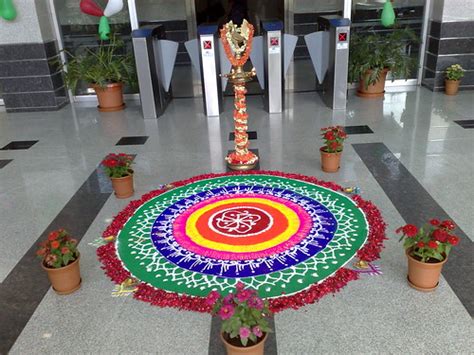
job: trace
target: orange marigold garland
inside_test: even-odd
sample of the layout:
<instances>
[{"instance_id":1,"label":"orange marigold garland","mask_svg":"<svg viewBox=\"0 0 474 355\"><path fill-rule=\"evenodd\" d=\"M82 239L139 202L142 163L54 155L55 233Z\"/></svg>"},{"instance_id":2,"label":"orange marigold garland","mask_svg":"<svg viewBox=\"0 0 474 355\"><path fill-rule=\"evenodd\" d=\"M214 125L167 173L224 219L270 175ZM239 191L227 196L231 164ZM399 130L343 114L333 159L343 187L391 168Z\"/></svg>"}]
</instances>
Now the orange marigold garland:
<instances>
[{"instance_id":1,"label":"orange marigold garland","mask_svg":"<svg viewBox=\"0 0 474 355\"><path fill-rule=\"evenodd\" d=\"M234 86L234 109L233 114L234 122L235 144L235 151L231 152L226 158L227 162L232 165L250 165L255 164L258 160L258 156L248 150L249 145L247 132L248 126L247 122L248 118L246 111L246 100L245 95L247 91L245 87L245 79L237 74L244 75L250 73L244 73L242 67L247 61L252 48L252 44L254 31L254 27L245 20L240 28L230 22L224 25L220 32L220 36L227 56L233 67L229 77ZM250 72L254 75L254 71Z\"/></svg>"}]
</instances>

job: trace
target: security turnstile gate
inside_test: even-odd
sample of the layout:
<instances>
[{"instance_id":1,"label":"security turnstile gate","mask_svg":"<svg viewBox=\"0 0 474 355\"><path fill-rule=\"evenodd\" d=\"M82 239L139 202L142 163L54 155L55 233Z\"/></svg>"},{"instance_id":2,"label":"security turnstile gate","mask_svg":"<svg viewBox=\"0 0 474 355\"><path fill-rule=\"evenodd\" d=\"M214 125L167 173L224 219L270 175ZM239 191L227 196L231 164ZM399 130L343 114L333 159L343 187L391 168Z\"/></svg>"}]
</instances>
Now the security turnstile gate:
<instances>
[{"instance_id":1,"label":"security turnstile gate","mask_svg":"<svg viewBox=\"0 0 474 355\"><path fill-rule=\"evenodd\" d=\"M161 24L160 25L144 26L136 30L132 31L132 39L139 85L141 106L144 118L156 118L163 114L167 105L171 99L171 92L170 87L173 70L177 53L178 43L166 40L164 28Z\"/></svg>"},{"instance_id":2,"label":"security turnstile gate","mask_svg":"<svg viewBox=\"0 0 474 355\"><path fill-rule=\"evenodd\" d=\"M323 86L322 97L327 106L335 110L346 108L347 96L347 90L349 50L350 20L336 15L321 16L317 19L320 26L320 31L309 34L305 36L305 41L317 76L319 81Z\"/></svg>"}]
</instances>

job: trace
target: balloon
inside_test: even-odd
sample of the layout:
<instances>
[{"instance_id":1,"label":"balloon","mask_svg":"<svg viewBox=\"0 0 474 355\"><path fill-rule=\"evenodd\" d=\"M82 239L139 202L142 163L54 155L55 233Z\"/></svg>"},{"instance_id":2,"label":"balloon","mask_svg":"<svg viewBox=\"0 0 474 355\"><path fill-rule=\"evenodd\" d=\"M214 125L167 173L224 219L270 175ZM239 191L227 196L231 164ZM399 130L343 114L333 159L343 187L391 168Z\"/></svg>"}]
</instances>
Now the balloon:
<instances>
[{"instance_id":1,"label":"balloon","mask_svg":"<svg viewBox=\"0 0 474 355\"><path fill-rule=\"evenodd\" d=\"M385 4L384 5L383 10L381 16L381 22L383 26L388 27L392 26L395 22L395 18L396 18L394 10L392 4L390 0L387 0Z\"/></svg>"},{"instance_id":2,"label":"balloon","mask_svg":"<svg viewBox=\"0 0 474 355\"><path fill-rule=\"evenodd\" d=\"M122 10L124 5L123 2L123 0L109 0L106 7L104 11L104 16L110 17L116 14Z\"/></svg>"},{"instance_id":3,"label":"balloon","mask_svg":"<svg viewBox=\"0 0 474 355\"><path fill-rule=\"evenodd\" d=\"M12 0L0 0L0 16L6 20L11 21L12 21L16 18L17 14L16 10L12 2Z\"/></svg>"},{"instance_id":4,"label":"balloon","mask_svg":"<svg viewBox=\"0 0 474 355\"><path fill-rule=\"evenodd\" d=\"M81 0L80 4L80 8L82 12L89 15L94 16L100 17L104 15L103 10L93 1L95 0Z\"/></svg>"},{"instance_id":5,"label":"balloon","mask_svg":"<svg viewBox=\"0 0 474 355\"><path fill-rule=\"evenodd\" d=\"M110 26L108 20L106 16L102 16L100 19L99 26L99 36L101 40L109 40L110 28Z\"/></svg>"}]
</instances>

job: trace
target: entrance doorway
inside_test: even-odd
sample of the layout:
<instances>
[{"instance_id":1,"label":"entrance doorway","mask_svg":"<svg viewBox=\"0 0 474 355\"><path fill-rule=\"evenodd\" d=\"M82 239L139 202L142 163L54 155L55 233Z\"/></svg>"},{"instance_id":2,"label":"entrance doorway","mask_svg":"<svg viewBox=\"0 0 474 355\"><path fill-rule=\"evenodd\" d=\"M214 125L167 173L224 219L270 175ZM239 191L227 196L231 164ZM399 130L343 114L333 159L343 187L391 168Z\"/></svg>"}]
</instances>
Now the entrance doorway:
<instances>
[{"instance_id":1,"label":"entrance doorway","mask_svg":"<svg viewBox=\"0 0 474 355\"><path fill-rule=\"evenodd\" d=\"M195 0L196 25L207 24L218 24L219 27L231 20L235 23L240 24L245 17L255 28L254 36L262 35L261 27L260 25L262 20L273 19L284 22L285 12L285 0L261 0L257 1L249 0ZM262 90L256 78L246 85L248 94L253 95L262 94ZM228 83L223 95L229 96L233 95L232 84ZM249 60L245 66L245 71L250 71L253 67Z\"/></svg>"}]
</instances>

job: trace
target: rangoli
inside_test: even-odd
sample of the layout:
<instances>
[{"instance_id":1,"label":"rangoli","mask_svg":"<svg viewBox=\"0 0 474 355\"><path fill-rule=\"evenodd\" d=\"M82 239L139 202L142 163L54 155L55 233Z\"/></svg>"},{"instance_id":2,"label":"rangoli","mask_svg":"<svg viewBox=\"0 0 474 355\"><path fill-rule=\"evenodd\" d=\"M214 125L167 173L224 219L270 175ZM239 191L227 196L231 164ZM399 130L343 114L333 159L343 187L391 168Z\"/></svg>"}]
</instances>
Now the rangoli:
<instances>
[{"instance_id":1,"label":"rangoli","mask_svg":"<svg viewBox=\"0 0 474 355\"><path fill-rule=\"evenodd\" d=\"M385 226L376 207L357 196L348 197L337 184L323 182L307 176L271 172L207 175L171 184L172 188L153 191L138 201L133 201L114 221L104 233L104 237L115 235L115 240L99 248L98 254L108 275L118 284L130 278L138 281L135 297L162 306L170 306L199 311L209 311L204 299L213 289L224 295L234 290L238 280L255 289L261 297L269 299L271 308L275 311L291 307L296 308L315 301L328 292L334 292L359 275L352 270L343 267L355 257L368 261L378 258L384 236Z\"/></svg>"}]
</instances>

